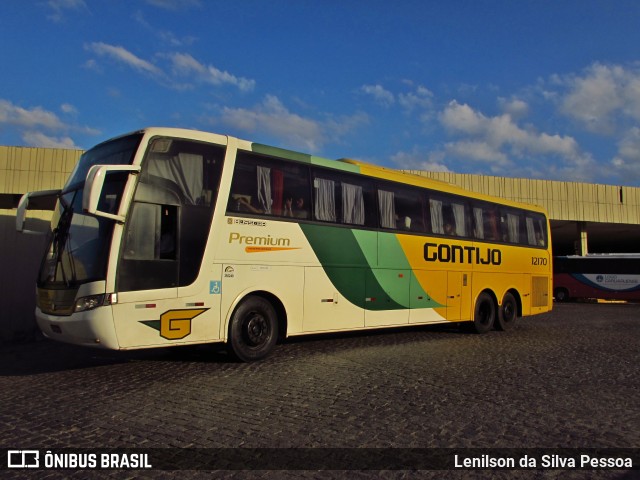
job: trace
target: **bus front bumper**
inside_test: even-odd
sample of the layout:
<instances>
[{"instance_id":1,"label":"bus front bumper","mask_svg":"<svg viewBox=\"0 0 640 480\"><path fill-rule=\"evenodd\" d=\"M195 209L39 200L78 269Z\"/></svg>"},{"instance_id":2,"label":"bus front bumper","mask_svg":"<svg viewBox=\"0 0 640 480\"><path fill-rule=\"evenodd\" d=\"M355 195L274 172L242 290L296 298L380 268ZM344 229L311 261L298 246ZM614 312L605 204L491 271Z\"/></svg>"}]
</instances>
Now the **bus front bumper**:
<instances>
[{"instance_id":1,"label":"bus front bumper","mask_svg":"<svg viewBox=\"0 0 640 480\"><path fill-rule=\"evenodd\" d=\"M72 344L118 350L119 345L115 331L111 306L103 306L84 312L74 313L69 316L56 316L43 313L40 308L36 308L36 320L41 331L47 338Z\"/></svg>"}]
</instances>

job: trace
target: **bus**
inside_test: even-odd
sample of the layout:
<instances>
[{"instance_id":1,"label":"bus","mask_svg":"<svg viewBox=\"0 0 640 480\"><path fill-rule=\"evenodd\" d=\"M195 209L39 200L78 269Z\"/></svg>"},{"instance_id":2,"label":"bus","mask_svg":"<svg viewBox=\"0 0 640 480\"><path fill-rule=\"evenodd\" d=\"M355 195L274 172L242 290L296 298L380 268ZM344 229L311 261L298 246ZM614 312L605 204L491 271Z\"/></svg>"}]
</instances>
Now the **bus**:
<instances>
[{"instance_id":1,"label":"bus","mask_svg":"<svg viewBox=\"0 0 640 480\"><path fill-rule=\"evenodd\" d=\"M231 354L241 361L259 360L269 354L278 340L297 335L464 321L479 333L513 328L517 318L551 310L552 261L548 219L544 209L473 193L446 183L348 159L331 160L216 134L182 129L149 128L100 143L82 155L62 190L24 194L17 209L17 229L22 231L30 197L50 195L57 197L50 236L37 280L36 320L45 336L70 343L121 350L205 343L225 343Z\"/></svg>"},{"instance_id":2,"label":"bus","mask_svg":"<svg viewBox=\"0 0 640 480\"><path fill-rule=\"evenodd\" d=\"M554 272L553 291L556 301L561 302L580 299L594 299L640 301L640 254L590 254L585 256L560 256L554 257Z\"/></svg>"}]
</instances>

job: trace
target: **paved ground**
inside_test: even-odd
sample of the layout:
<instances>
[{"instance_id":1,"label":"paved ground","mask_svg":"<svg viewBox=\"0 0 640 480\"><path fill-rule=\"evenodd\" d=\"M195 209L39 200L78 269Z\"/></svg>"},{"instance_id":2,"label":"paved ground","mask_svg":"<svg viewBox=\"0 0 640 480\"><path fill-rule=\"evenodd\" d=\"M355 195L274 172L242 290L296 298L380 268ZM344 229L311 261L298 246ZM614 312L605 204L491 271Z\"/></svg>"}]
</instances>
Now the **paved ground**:
<instances>
[{"instance_id":1,"label":"paved ground","mask_svg":"<svg viewBox=\"0 0 640 480\"><path fill-rule=\"evenodd\" d=\"M272 357L255 364L235 364L212 346L125 353L87 349L46 341L0 347L0 452L7 449L114 448L310 448L301 452L328 457L327 462L344 467L338 459L349 448L380 449L360 451L373 457L393 452L387 448L444 448L463 454L470 448L640 448L640 357L640 305L608 304L561 304L551 314L523 319L515 331L474 335L454 328L430 327L292 340L278 347ZM639 478L640 471L459 471L259 471L175 472L165 471L127 472L103 470L90 473L101 478L434 478ZM11 473L14 478L88 478L89 472L4 470L0 476ZM187 450L197 455L223 451ZM255 450L256 454L271 455L268 450Z\"/></svg>"}]
</instances>

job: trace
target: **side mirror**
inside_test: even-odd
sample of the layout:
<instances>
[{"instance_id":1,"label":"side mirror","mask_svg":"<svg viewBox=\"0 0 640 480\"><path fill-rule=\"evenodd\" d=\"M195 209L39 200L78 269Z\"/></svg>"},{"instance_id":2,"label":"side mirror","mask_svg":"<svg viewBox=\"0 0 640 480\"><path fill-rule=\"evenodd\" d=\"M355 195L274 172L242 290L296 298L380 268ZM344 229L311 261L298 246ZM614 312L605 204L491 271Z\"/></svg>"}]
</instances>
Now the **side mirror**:
<instances>
[{"instance_id":1,"label":"side mirror","mask_svg":"<svg viewBox=\"0 0 640 480\"><path fill-rule=\"evenodd\" d=\"M87 174L83 195L82 204L82 208L86 213L111 219L120 222L124 222L125 218L122 216L112 214L98 210L98 205L101 197L106 175L110 172L121 172L140 173L141 166L121 165L93 165Z\"/></svg>"},{"instance_id":2,"label":"side mirror","mask_svg":"<svg viewBox=\"0 0 640 480\"><path fill-rule=\"evenodd\" d=\"M29 192L23 195L22 196L19 202L16 215L16 230L21 233L35 234L42 235L43 232L28 230L24 230L24 226L26 218L26 212L29 205L30 199L34 198L53 197L57 197L61 192L61 190L50 190L34 192Z\"/></svg>"}]
</instances>

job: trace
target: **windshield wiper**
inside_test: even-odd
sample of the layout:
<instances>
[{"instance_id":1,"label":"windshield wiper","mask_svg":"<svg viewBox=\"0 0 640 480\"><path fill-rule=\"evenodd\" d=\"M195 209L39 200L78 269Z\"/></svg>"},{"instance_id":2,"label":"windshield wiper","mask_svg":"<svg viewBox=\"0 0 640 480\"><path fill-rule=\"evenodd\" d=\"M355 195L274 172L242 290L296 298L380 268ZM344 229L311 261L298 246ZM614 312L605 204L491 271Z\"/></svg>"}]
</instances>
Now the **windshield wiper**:
<instances>
[{"instance_id":1,"label":"windshield wiper","mask_svg":"<svg viewBox=\"0 0 640 480\"><path fill-rule=\"evenodd\" d=\"M63 282L69 287L70 283L65 270L63 256L66 249L70 248L70 244L69 242L71 221L73 214L73 209L70 203L65 202L62 196L59 197L64 209L57 226L52 233L53 235L52 240L53 256L56 267L54 271L54 278L56 277L55 272L59 267ZM70 253L67 251L67 257L70 258ZM74 269L72 265L72 275Z\"/></svg>"}]
</instances>

